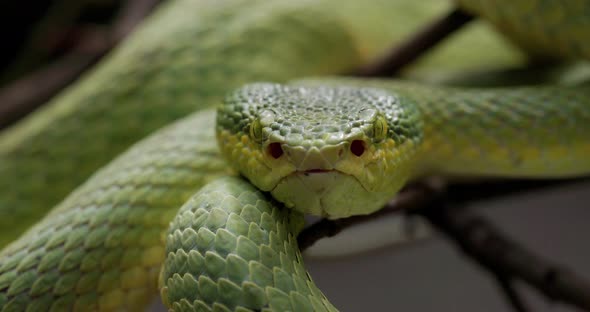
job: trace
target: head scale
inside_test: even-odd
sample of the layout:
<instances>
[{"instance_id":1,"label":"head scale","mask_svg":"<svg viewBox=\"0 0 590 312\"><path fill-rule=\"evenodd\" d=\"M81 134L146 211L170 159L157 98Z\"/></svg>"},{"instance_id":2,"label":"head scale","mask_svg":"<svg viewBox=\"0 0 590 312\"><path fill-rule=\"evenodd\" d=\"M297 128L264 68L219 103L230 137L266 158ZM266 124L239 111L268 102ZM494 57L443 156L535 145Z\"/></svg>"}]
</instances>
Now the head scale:
<instances>
[{"instance_id":1,"label":"head scale","mask_svg":"<svg viewBox=\"0 0 590 312\"><path fill-rule=\"evenodd\" d=\"M217 116L217 136L222 152L234 167L260 189L271 192L274 197L288 206L304 212L334 218L373 212L378 209L398 191L411 174L414 155L421 140L421 126L419 113L411 103L389 92L373 88L317 86L289 86L274 84L260 83L245 86L228 95Z\"/></svg>"}]
</instances>

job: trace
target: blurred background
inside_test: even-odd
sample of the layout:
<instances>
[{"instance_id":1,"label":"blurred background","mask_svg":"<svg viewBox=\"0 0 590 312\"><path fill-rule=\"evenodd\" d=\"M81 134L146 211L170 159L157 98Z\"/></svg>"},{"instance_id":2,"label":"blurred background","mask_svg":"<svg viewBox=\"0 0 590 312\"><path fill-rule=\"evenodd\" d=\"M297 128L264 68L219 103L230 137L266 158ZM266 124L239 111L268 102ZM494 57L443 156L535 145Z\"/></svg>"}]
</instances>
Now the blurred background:
<instances>
[{"instance_id":1,"label":"blurred background","mask_svg":"<svg viewBox=\"0 0 590 312\"><path fill-rule=\"evenodd\" d=\"M0 32L4 41L0 54L0 82L5 83L56 61L65 56L97 53L107 45L112 44L114 40L119 39L150 11L160 0L123 1L109 0L39 0L37 1L6 1L1 4L1 14L3 26Z\"/></svg>"},{"instance_id":2,"label":"blurred background","mask_svg":"<svg viewBox=\"0 0 590 312\"><path fill-rule=\"evenodd\" d=\"M0 4L2 47L0 51L0 128L6 127L41 105L54 94L74 80L114 46L161 0L126 1L104 0L39 0L35 1L6 1ZM403 246L386 246L377 250L356 255L322 259L309 257L306 261L316 282L337 307L345 311L512 311L490 275L460 253L454 245L438 234L431 238ZM499 198L473 207L488 217L511 237L540 255L567 266L584 277L590 279L590 250L586 247L590 231L590 183L582 182L544 190ZM523 284L518 287L533 311L577 311L570 307L552 303ZM164 309L156 302L151 310L156 311Z\"/></svg>"},{"instance_id":3,"label":"blurred background","mask_svg":"<svg viewBox=\"0 0 590 312\"><path fill-rule=\"evenodd\" d=\"M53 95L75 79L123 39L161 0L134 0L126 1L104 0L40 0L38 1L6 1L0 4L0 35L4 40L0 54L0 129L6 127L44 103Z\"/></svg>"}]
</instances>

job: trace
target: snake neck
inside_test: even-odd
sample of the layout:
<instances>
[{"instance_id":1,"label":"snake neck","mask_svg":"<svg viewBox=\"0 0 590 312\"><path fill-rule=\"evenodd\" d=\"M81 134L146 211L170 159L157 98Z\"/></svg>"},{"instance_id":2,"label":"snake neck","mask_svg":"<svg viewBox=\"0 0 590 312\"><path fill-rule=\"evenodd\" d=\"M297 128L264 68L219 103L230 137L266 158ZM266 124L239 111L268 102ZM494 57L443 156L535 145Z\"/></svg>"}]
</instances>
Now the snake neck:
<instances>
[{"instance_id":1,"label":"snake neck","mask_svg":"<svg viewBox=\"0 0 590 312\"><path fill-rule=\"evenodd\" d=\"M589 86L567 87L535 87L479 89L436 88L407 84L401 84L389 88L414 101L422 115L424 136L416 163L414 177L429 174L438 174L468 176L472 175L526 177L552 177L581 175L590 172L590 140L587 136L590 131L590 92Z\"/></svg>"}]
</instances>

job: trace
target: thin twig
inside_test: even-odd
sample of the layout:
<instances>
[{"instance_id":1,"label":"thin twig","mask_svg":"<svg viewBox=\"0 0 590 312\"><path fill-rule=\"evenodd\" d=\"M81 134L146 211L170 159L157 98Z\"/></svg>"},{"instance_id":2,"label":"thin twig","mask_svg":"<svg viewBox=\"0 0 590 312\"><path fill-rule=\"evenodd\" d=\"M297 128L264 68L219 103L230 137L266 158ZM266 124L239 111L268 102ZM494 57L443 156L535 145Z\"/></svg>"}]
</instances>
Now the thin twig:
<instances>
[{"instance_id":1,"label":"thin twig","mask_svg":"<svg viewBox=\"0 0 590 312\"><path fill-rule=\"evenodd\" d=\"M402 192L391 201L382 209L374 213L367 215L363 215L333 220L323 219L304 229L298 236L298 242L300 250L304 250L311 246L321 238L334 236L343 230L354 225L360 224L391 214L418 209L436 198L433 195L434 190L430 188L422 187L424 185L416 185Z\"/></svg>"},{"instance_id":2,"label":"thin twig","mask_svg":"<svg viewBox=\"0 0 590 312\"><path fill-rule=\"evenodd\" d=\"M411 213L424 207L433 202L439 201L440 190L443 186L433 186L433 183L418 183L407 187L381 209L373 214L333 220L323 219L304 229L298 236L299 249L304 250L311 246L318 240L325 237L332 237L346 228L388 215L402 212ZM467 181L444 185L446 198L454 202L469 203L483 201L516 193L523 193L529 191L538 191L546 188L588 181L588 178L577 178L579 179L557 180L493 180Z\"/></svg>"},{"instance_id":3,"label":"thin twig","mask_svg":"<svg viewBox=\"0 0 590 312\"><path fill-rule=\"evenodd\" d=\"M495 272L496 281L502 292L515 311L520 312L527 312L531 310L527 306L524 301L519 295L517 291L514 287L512 279L511 279L504 274L500 272Z\"/></svg>"},{"instance_id":4,"label":"thin twig","mask_svg":"<svg viewBox=\"0 0 590 312\"><path fill-rule=\"evenodd\" d=\"M427 184L419 184L410 186L385 208L372 215L366 216L358 216L337 220L322 220L303 230L297 238L302 251L321 238L332 236L344 229L385 215L404 211L422 216L459 246L471 258L492 273L496 278L501 277L498 281L509 301L516 311L528 311L527 307L508 281L521 280L537 289L550 299L567 303L590 311L590 283L570 271L536 255L506 237L488 221L464 207L467 203L527 191L537 191L551 186L582 182L589 179L572 179L559 181L531 181L523 180L510 182L502 181L482 181L475 183L459 183L445 187L433 187Z\"/></svg>"},{"instance_id":5,"label":"thin twig","mask_svg":"<svg viewBox=\"0 0 590 312\"><path fill-rule=\"evenodd\" d=\"M72 57L67 57L56 62L43 69L37 71L0 89L0 125L0 129L5 128L34 110L45 102L59 91L72 82L87 68L105 51L101 51L95 55Z\"/></svg>"},{"instance_id":6,"label":"thin twig","mask_svg":"<svg viewBox=\"0 0 590 312\"><path fill-rule=\"evenodd\" d=\"M469 210L444 200L426 206L417 213L427 219L430 223L447 236L455 243L471 258L492 272L498 272L513 279L519 279L536 288L550 299L570 304L586 310L590 310L590 283L566 268L555 264L529 251L523 246L511 240L487 220L474 214Z\"/></svg>"},{"instance_id":7,"label":"thin twig","mask_svg":"<svg viewBox=\"0 0 590 312\"><path fill-rule=\"evenodd\" d=\"M0 75L2 81L6 81L12 77L17 77L38 67L43 65L49 58L53 54L58 50L58 46L65 38L67 32L62 30L72 29L83 12L84 7L88 6L88 1L82 0L80 1L52 1L41 18L33 23L31 31L26 37L17 55L3 71ZM55 34L59 30L62 36Z\"/></svg>"},{"instance_id":8,"label":"thin twig","mask_svg":"<svg viewBox=\"0 0 590 312\"><path fill-rule=\"evenodd\" d=\"M163 0L132 0L127 2L118 15L115 22L113 24L113 30L112 34L114 42L117 42L125 38L128 34L132 32L136 25L141 21L153 10L156 5Z\"/></svg>"},{"instance_id":9,"label":"thin twig","mask_svg":"<svg viewBox=\"0 0 590 312\"><path fill-rule=\"evenodd\" d=\"M364 77L385 77L392 76L398 72L401 68L409 64L422 55L438 43L473 19L472 15L458 8L455 8L445 16L422 29L419 33L415 34L408 40L394 47L380 60L361 69L352 75Z\"/></svg>"}]
</instances>

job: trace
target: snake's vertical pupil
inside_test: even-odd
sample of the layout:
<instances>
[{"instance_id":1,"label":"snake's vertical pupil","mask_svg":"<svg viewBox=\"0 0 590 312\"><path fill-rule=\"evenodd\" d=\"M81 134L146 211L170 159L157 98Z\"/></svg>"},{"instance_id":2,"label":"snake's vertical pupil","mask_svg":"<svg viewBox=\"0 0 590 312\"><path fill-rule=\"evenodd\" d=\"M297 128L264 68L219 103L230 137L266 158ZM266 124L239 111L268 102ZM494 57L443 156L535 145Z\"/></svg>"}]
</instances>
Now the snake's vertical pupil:
<instances>
[{"instance_id":1,"label":"snake's vertical pupil","mask_svg":"<svg viewBox=\"0 0 590 312\"><path fill-rule=\"evenodd\" d=\"M268 152L272 157L276 159L280 158L283 154L283 150L280 143L276 142L275 142L268 144Z\"/></svg>"},{"instance_id":2,"label":"snake's vertical pupil","mask_svg":"<svg viewBox=\"0 0 590 312\"><path fill-rule=\"evenodd\" d=\"M353 154L359 157L364 153L365 149L365 142L362 140L353 140L350 146L350 149Z\"/></svg>"}]
</instances>

